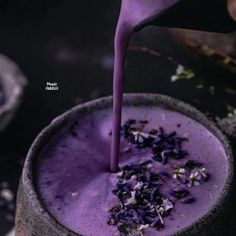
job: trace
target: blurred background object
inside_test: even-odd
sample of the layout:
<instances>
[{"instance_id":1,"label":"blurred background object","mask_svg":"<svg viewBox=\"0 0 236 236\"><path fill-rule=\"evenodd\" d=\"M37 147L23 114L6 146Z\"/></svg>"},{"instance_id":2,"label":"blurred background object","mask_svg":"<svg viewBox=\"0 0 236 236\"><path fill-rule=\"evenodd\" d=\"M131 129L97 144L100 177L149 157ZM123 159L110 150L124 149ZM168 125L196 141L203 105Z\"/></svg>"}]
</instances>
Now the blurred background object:
<instances>
[{"instance_id":1,"label":"blurred background object","mask_svg":"<svg viewBox=\"0 0 236 236\"><path fill-rule=\"evenodd\" d=\"M227 0L227 4L228 10L233 20L234 19L236 22L236 0Z\"/></svg>"},{"instance_id":2,"label":"blurred background object","mask_svg":"<svg viewBox=\"0 0 236 236\"><path fill-rule=\"evenodd\" d=\"M227 34L214 33L190 30L174 29L169 29L171 33L173 33L176 37L176 38L180 40L184 43L190 46L193 46L206 45L213 49L217 51L233 57L236 57L236 32Z\"/></svg>"},{"instance_id":3,"label":"blurred background object","mask_svg":"<svg viewBox=\"0 0 236 236\"><path fill-rule=\"evenodd\" d=\"M27 81L25 77L20 70L16 64L4 55L0 54L0 131L2 131L9 123L15 114L15 113L17 109L20 104L23 94L24 89L25 85L26 87Z\"/></svg>"},{"instance_id":4,"label":"blurred background object","mask_svg":"<svg viewBox=\"0 0 236 236\"><path fill-rule=\"evenodd\" d=\"M197 52L195 53L200 53L204 55L214 62L219 64L227 68L236 74L236 34L235 32L227 34L214 33L198 31L191 30L173 29L168 29L174 36L178 40L191 48Z\"/></svg>"}]
</instances>

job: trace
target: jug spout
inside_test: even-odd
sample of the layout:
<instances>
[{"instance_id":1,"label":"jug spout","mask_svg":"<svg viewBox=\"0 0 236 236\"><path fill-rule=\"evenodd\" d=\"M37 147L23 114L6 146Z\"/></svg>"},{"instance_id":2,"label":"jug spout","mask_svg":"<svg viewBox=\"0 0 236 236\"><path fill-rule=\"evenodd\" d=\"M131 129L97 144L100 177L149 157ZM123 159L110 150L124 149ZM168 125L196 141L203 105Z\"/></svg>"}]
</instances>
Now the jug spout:
<instances>
[{"instance_id":1,"label":"jug spout","mask_svg":"<svg viewBox=\"0 0 236 236\"><path fill-rule=\"evenodd\" d=\"M181 28L197 30L213 32L228 33L236 31L236 22L233 18L231 12L228 7L227 0L180 0L167 10L159 15L154 15L146 19L141 22L135 27L135 31L137 31L148 25L154 25L173 28ZM228 4L233 1L235 0L228 1Z\"/></svg>"}]
</instances>

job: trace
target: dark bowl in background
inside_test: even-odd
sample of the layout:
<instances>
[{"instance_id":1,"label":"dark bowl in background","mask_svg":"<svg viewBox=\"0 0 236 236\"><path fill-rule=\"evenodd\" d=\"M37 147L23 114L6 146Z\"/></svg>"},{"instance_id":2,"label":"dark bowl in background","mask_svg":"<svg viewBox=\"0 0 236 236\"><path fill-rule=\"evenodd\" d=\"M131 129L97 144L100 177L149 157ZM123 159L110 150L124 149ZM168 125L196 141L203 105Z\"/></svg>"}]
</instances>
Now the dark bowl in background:
<instances>
[{"instance_id":1,"label":"dark bowl in background","mask_svg":"<svg viewBox=\"0 0 236 236\"><path fill-rule=\"evenodd\" d=\"M0 131L7 127L7 126L15 114L16 111L21 101L24 89L27 83L27 81L25 77L22 73L17 65L7 57L1 54L0 55L0 82L3 95L4 99L3 103L0 107Z\"/></svg>"}]
</instances>

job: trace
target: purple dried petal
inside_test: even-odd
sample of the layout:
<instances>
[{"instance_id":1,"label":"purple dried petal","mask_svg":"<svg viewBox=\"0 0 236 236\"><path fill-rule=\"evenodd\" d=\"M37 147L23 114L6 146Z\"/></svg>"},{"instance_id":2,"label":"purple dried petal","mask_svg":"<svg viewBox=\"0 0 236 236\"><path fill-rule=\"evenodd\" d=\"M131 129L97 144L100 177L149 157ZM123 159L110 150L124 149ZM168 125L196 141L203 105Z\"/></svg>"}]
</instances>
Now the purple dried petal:
<instances>
[{"instance_id":1,"label":"purple dried petal","mask_svg":"<svg viewBox=\"0 0 236 236\"><path fill-rule=\"evenodd\" d=\"M210 175L211 174L207 173L203 176L202 177L203 181L206 182L210 179Z\"/></svg>"},{"instance_id":2,"label":"purple dried petal","mask_svg":"<svg viewBox=\"0 0 236 236\"><path fill-rule=\"evenodd\" d=\"M164 128L163 127L159 127L159 130L161 134L164 134Z\"/></svg>"},{"instance_id":3,"label":"purple dried petal","mask_svg":"<svg viewBox=\"0 0 236 236\"><path fill-rule=\"evenodd\" d=\"M153 201L158 197L160 197L160 193L158 188L154 188L151 193L151 197L150 195L151 201Z\"/></svg>"},{"instance_id":4,"label":"purple dried petal","mask_svg":"<svg viewBox=\"0 0 236 236\"><path fill-rule=\"evenodd\" d=\"M197 167L200 167L204 164L198 161L192 160L190 160L186 162L184 166L189 169L191 169L189 170L193 169Z\"/></svg>"},{"instance_id":5,"label":"purple dried petal","mask_svg":"<svg viewBox=\"0 0 236 236\"><path fill-rule=\"evenodd\" d=\"M121 235L128 235L129 233L129 227L127 225L121 224L119 223L117 226L118 231L121 233L123 234Z\"/></svg>"},{"instance_id":6,"label":"purple dried petal","mask_svg":"<svg viewBox=\"0 0 236 236\"><path fill-rule=\"evenodd\" d=\"M155 135L159 132L157 131L159 130L153 129L149 131L149 134L154 135Z\"/></svg>"},{"instance_id":7,"label":"purple dried petal","mask_svg":"<svg viewBox=\"0 0 236 236\"><path fill-rule=\"evenodd\" d=\"M170 194L174 197L178 199L180 199L186 197L188 194L189 196L189 191L186 189L181 187L177 187L175 188L170 190Z\"/></svg>"},{"instance_id":8,"label":"purple dried petal","mask_svg":"<svg viewBox=\"0 0 236 236\"><path fill-rule=\"evenodd\" d=\"M136 124L136 120L134 119L130 119L125 123L130 126L131 125L132 125Z\"/></svg>"},{"instance_id":9,"label":"purple dried petal","mask_svg":"<svg viewBox=\"0 0 236 236\"><path fill-rule=\"evenodd\" d=\"M160 174L155 173L151 172L149 180L152 182L155 182L159 180L160 178ZM164 176L164 175L163 174L163 176Z\"/></svg>"},{"instance_id":10,"label":"purple dried petal","mask_svg":"<svg viewBox=\"0 0 236 236\"><path fill-rule=\"evenodd\" d=\"M179 176L179 178L178 178L181 183L184 184L188 184L189 181L187 177L185 176Z\"/></svg>"},{"instance_id":11,"label":"purple dried petal","mask_svg":"<svg viewBox=\"0 0 236 236\"><path fill-rule=\"evenodd\" d=\"M158 155L154 155L153 154L152 159L159 162L162 162L162 158L159 154L159 157Z\"/></svg>"},{"instance_id":12,"label":"purple dried petal","mask_svg":"<svg viewBox=\"0 0 236 236\"><path fill-rule=\"evenodd\" d=\"M168 157L167 156L163 156L162 159L161 163L164 165L167 164L168 160Z\"/></svg>"},{"instance_id":13,"label":"purple dried petal","mask_svg":"<svg viewBox=\"0 0 236 236\"><path fill-rule=\"evenodd\" d=\"M176 136L176 132L175 131L171 133L168 135L168 138L174 138L172 137Z\"/></svg>"},{"instance_id":14,"label":"purple dried petal","mask_svg":"<svg viewBox=\"0 0 236 236\"><path fill-rule=\"evenodd\" d=\"M172 176L166 171L161 171L158 173L162 176L167 177L165 178L170 178Z\"/></svg>"},{"instance_id":15,"label":"purple dried petal","mask_svg":"<svg viewBox=\"0 0 236 236\"><path fill-rule=\"evenodd\" d=\"M185 198L180 201L184 204L189 204L195 202L196 200L193 196L189 196Z\"/></svg>"},{"instance_id":16,"label":"purple dried petal","mask_svg":"<svg viewBox=\"0 0 236 236\"><path fill-rule=\"evenodd\" d=\"M151 160L147 160L147 161L142 162L138 165L142 166L146 166L151 163L153 162Z\"/></svg>"}]
</instances>

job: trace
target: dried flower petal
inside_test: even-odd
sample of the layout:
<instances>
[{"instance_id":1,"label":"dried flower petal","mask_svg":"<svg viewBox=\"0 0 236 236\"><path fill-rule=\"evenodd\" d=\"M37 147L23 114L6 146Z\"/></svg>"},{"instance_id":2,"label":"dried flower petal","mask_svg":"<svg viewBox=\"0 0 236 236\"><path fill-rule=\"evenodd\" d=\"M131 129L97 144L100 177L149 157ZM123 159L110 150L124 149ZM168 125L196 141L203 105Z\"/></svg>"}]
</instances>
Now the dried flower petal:
<instances>
[{"instance_id":1,"label":"dried flower petal","mask_svg":"<svg viewBox=\"0 0 236 236\"><path fill-rule=\"evenodd\" d=\"M189 191L186 189L181 187L177 187L175 188L170 190L170 194L174 197L178 199L180 199L186 197L188 194L189 196Z\"/></svg>"},{"instance_id":2,"label":"dried flower petal","mask_svg":"<svg viewBox=\"0 0 236 236\"><path fill-rule=\"evenodd\" d=\"M191 195L189 196L188 196L180 201L183 203L184 204L189 204L194 202L197 200Z\"/></svg>"},{"instance_id":3,"label":"dried flower petal","mask_svg":"<svg viewBox=\"0 0 236 236\"><path fill-rule=\"evenodd\" d=\"M184 168L178 167L174 169L173 172L173 178L176 179L181 179L185 177L186 170Z\"/></svg>"},{"instance_id":4,"label":"dried flower petal","mask_svg":"<svg viewBox=\"0 0 236 236\"><path fill-rule=\"evenodd\" d=\"M184 204L188 204L193 203L196 199L185 187L197 186L208 180L210 175L207 169L200 162L193 160L188 160L184 163L180 160L188 156L188 152L183 147L184 142L188 141L187 137L179 137L176 132L166 133L164 129L161 127L149 131L145 130L145 125L149 122L145 120L138 121L130 119L122 127L121 132L122 136L126 139L130 152L134 151L133 147L138 148L150 148L152 152L152 160L138 162L124 166L117 175L117 183L112 191L117 200L116 206L110 209L108 213L108 224L116 226L121 236L129 235L142 236L144 230L150 227L154 227L158 230L165 226L165 218L170 215L176 201L180 201ZM170 183L171 187L175 183L177 187L170 190L168 198L162 191L162 186ZM175 180L171 178L170 166L167 165L158 171L160 164L166 165L169 161L174 163L176 166L172 171L172 176ZM182 74L186 73L185 69L180 67L177 73Z\"/></svg>"}]
</instances>

